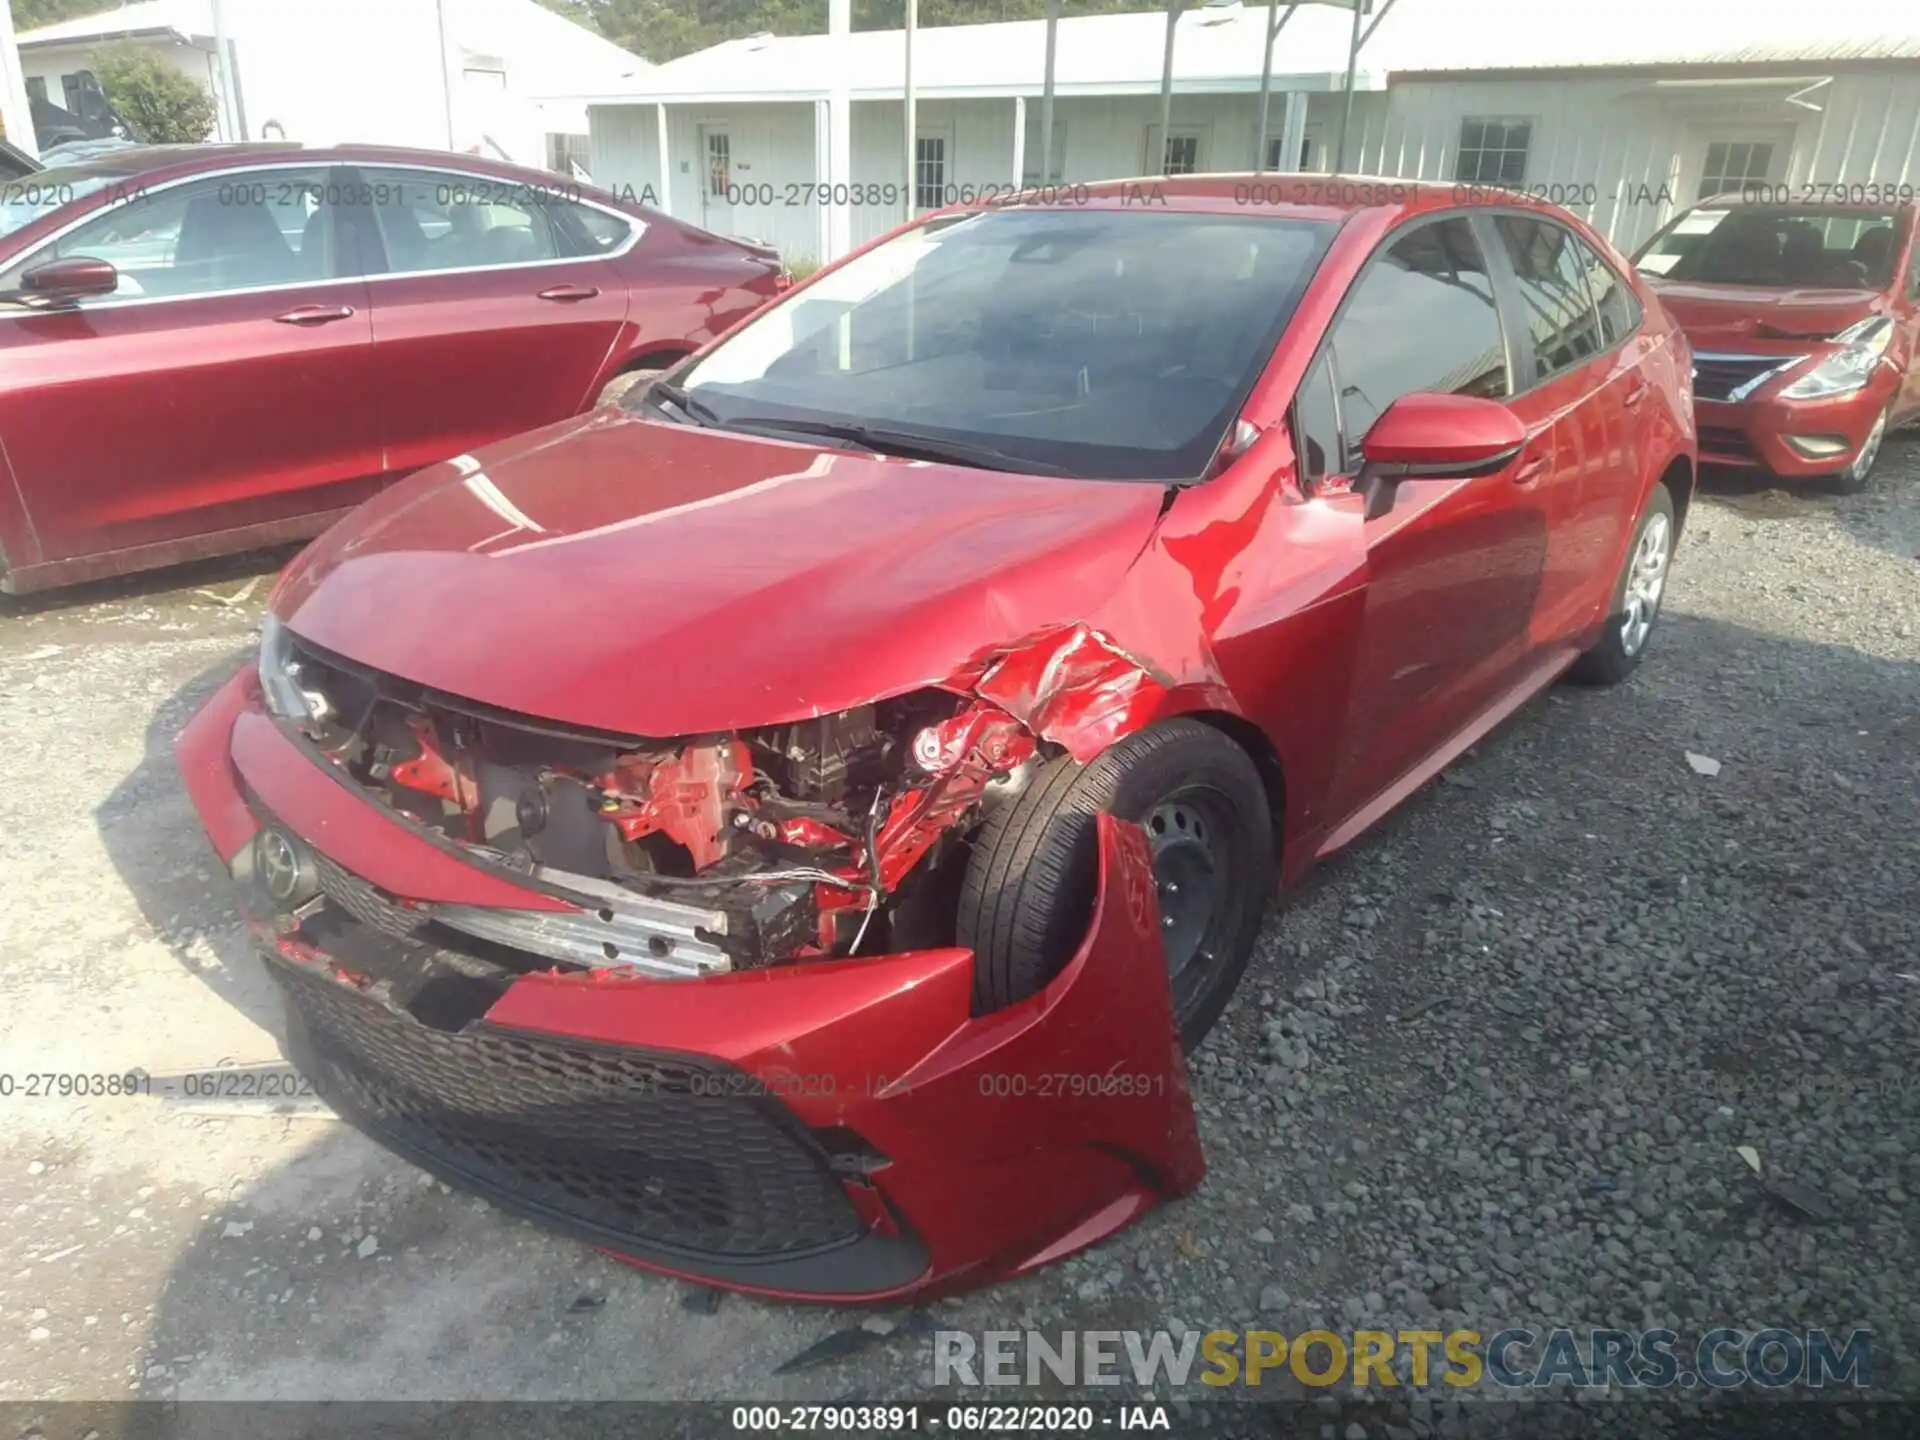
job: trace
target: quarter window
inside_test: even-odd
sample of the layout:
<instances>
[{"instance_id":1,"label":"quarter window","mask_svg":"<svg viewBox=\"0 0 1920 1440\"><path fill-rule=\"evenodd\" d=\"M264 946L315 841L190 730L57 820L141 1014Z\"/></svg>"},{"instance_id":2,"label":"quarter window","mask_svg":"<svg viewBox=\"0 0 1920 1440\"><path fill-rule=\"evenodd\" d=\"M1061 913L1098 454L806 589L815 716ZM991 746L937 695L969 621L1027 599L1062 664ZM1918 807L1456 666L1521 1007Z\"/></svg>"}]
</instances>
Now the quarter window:
<instances>
[{"instance_id":1,"label":"quarter window","mask_svg":"<svg viewBox=\"0 0 1920 1440\"><path fill-rule=\"evenodd\" d=\"M56 242L37 250L0 279L0 289L16 289L23 270L57 259L83 256L107 260L119 271L119 284L111 299L186 296L307 283L336 275L331 204L339 195L325 168L228 173L150 192L131 187L104 211Z\"/></svg>"},{"instance_id":2,"label":"quarter window","mask_svg":"<svg viewBox=\"0 0 1920 1440\"><path fill-rule=\"evenodd\" d=\"M1626 339L1638 325L1641 317L1640 307L1632 292L1611 266L1595 251L1577 237L1572 238L1581 265L1585 270L1599 320L1603 345L1609 348Z\"/></svg>"},{"instance_id":3,"label":"quarter window","mask_svg":"<svg viewBox=\"0 0 1920 1440\"><path fill-rule=\"evenodd\" d=\"M558 259L564 255L548 206L530 188L508 180L449 172L423 172L370 168L359 171L385 251L390 274L490 268Z\"/></svg>"},{"instance_id":4,"label":"quarter window","mask_svg":"<svg viewBox=\"0 0 1920 1440\"><path fill-rule=\"evenodd\" d=\"M1346 449L1343 464L1354 464L1358 445L1375 419L1400 397L1413 392L1440 392L1500 399L1512 394L1504 341L1489 271L1471 224L1465 217L1453 217L1420 226L1397 239L1367 267L1335 328L1331 343Z\"/></svg>"},{"instance_id":5,"label":"quarter window","mask_svg":"<svg viewBox=\"0 0 1920 1440\"><path fill-rule=\"evenodd\" d=\"M1329 474L1337 473L1341 460L1339 422L1329 355L1323 354L1309 370L1296 396L1295 421L1302 485L1309 490Z\"/></svg>"},{"instance_id":6,"label":"quarter window","mask_svg":"<svg viewBox=\"0 0 1920 1440\"><path fill-rule=\"evenodd\" d=\"M1513 186L1524 182L1531 136L1531 120L1469 117L1462 124L1459 154L1456 165L1456 181L1463 183Z\"/></svg>"},{"instance_id":7,"label":"quarter window","mask_svg":"<svg viewBox=\"0 0 1920 1440\"><path fill-rule=\"evenodd\" d=\"M1497 215L1494 221L1517 280L1526 325L1532 344L1534 381L1542 380L1593 356L1602 348L1598 318L1584 274L1578 238L1558 224L1525 216Z\"/></svg>"}]
</instances>

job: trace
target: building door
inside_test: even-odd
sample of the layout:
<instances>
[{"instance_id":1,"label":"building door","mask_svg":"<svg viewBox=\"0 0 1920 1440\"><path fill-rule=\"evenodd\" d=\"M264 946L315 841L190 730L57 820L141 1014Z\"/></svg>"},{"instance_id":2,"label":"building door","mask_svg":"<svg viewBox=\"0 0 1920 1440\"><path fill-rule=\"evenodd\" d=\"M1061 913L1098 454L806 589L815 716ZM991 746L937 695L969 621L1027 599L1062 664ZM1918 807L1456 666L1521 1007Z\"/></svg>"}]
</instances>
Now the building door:
<instances>
[{"instance_id":1,"label":"building door","mask_svg":"<svg viewBox=\"0 0 1920 1440\"><path fill-rule=\"evenodd\" d=\"M701 124L699 128L701 152L704 168L701 219L702 227L720 234L731 234L733 222L732 210L733 178L730 132L724 124Z\"/></svg>"},{"instance_id":2,"label":"building door","mask_svg":"<svg viewBox=\"0 0 1920 1440\"><path fill-rule=\"evenodd\" d=\"M1717 195L1735 194L1752 185L1779 183L1785 179L1793 138L1791 129L1713 128L1697 132L1689 158L1691 166L1691 199L1704 200Z\"/></svg>"}]
</instances>

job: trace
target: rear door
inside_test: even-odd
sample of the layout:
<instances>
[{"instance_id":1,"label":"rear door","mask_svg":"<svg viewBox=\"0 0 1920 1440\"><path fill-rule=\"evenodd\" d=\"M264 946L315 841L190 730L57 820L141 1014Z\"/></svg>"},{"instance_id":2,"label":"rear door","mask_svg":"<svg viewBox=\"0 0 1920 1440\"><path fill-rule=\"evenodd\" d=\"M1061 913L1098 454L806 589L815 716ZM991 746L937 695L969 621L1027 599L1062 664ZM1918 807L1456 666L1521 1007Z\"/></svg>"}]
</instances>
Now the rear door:
<instances>
[{"instance_id":1,"label":"rear door","mask_svg":"<svg viewBox=\"0 0 1920 1440\"><path fill-rule=\"evenodd\" d=\"M1350 815L1386 789L1488 706L1520 671L1530 656L1530 629L1548 549L1547 491L1525 458L1488 477L1405 481L1389 514L1364 522L1369 584L1333 795L1333 813ZM1335 493L1358 473L1365 433L1396 399L1414 392L1455 393L1504 400L1511 395L1513 363L1482 238L1468 216L1454 213L1397 230L1362 272L1302 390L1302 413L1332 418L1338 438L1304 435L1310 472L1317 452L1334 473L1319 479L1316 490Z\"/></svg>"},{"instance_id":2,"label":"rear door","mask_svg":"<svg viewBox=\"0 0 1920 1440\"><path fill-rule=\"evenodd\" d=\"M1535 213L1501 212L1478 216L1519 342L1520 391L1509 402L1531 435L1517 480L1534 491L1549 520L1550 537L1530 644L1546 647L1574 635L1593 618L1593 608L1610 582L1622 527L1632 523L1638 465L1636 413L1649 394L1639 370L1640 351L1631 329L1608 342L1589 276L1599 257L1567 227ZM1625 321L1617 297L1609 301L1608 324L1621 329Z\"/></svg>"},{"instance_id":3,"label":"rear door","mask_svg":"<svg viewBox=\"0 0 1920 1440\"><path fill-rule=\"evenodd\" d=\"M0 288L15 289L24 270L66 256L96 256L120 269L119 291L55 313L0 309L0 428L30 522L34 553L16 562L51 561L165 542L312 514L355 503L369 493L382 467L369 389L372 331L364 286L340 246L337 174L309 163L219 172L149 189L130 187L111 204L15 262L0 278Z\"/></svg>"},{"instance_id":4,"label":"rear door","mask_svg":"<svg viewBox=\"0 0 1920 1440\"><path fill-rule=\"evenodd\" d=\"M578 413L592 404L596 382L626 323L629 295L613 259L635 245L645 225L631 217L510 181L450 170L395 166L358 168L359 214L378 257L372 287L375 387L386 469L398 475Z\"/></svg>"}]
</instances>

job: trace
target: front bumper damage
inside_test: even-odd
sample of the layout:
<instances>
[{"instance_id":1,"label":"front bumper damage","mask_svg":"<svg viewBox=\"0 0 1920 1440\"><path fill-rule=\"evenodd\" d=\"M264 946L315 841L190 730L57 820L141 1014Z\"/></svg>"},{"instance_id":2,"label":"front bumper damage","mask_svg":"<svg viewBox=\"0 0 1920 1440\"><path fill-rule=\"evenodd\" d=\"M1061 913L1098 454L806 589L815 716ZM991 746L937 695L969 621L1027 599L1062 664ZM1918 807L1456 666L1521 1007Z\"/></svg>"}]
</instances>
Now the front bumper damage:
<instances>
[{"instance_id":1,"label":"front bumper damage","mask_svg":"<svg viewBox=\"0 0 1920 1440\"><path fill-rule=\"evenodd\" d=\"M181 734L176 751L191 797L218 852L235 872L254 939L288 1000L288 1054L345 1118L446 1180L651 1270L775 1296L832 1301L890 1301L962 1289L1023 1272L1093 1243L1200 1182L1204 1165L1171 1011L1146 843L1135 828L1101 817L1099 892L1086 938L1068 965L1038 995L991 1014L974 1014L972 952L947 948L661 980L625 968L533 969L488 988L489 919L592 939L603 919L481 866L398 821L341 780L265 711L251 665L224 687ZM290 839L317 870L321 899L276 916L250 860L266 827Z\"/></svg>"}]
</instances>

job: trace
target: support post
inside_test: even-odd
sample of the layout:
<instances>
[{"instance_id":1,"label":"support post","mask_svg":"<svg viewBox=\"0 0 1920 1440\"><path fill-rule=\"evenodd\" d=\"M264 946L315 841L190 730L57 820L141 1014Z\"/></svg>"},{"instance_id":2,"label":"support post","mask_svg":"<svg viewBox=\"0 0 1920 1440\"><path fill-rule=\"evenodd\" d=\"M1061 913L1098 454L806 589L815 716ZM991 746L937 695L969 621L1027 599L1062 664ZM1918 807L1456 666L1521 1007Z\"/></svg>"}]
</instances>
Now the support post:
<instances>
[{"instance_id":1,"label":"support post","mask_svg":"<svg viewBox=\"0 0 1920 1440\"><path fill-rule=\"evenodd\" d=\"M1255 150L1255 173L1264 173L1266 166L1266 142L1269 131L1269 111L1271 91L1273 46L1279 34L1298 8L1299 0L1290 0L1284 15L1276 16L1278 0L1268 0L1258 118L1258 127ZM1281 169L1290 171L1295 166L1289 160ZM1282 147L1283 157L1289 153Z\"/></svg>"},{"instance_id":2,"label":"support post","mask_svg":"<svg viewBox=\"0 0 1920 1440\"><path fill-rule=\"evenodd\" d=\"M672 173L669 150L669 131L667 107L664 101L656 104L656 136L658 160L659 189L657 199L659 211L668 216L672 216Z\"/></svg>"},{"instance_id":3,"label":"support post","mask_svg":"<svg viewBox=\"0 0 1920 1440\"><path fill-rule=\"evenodd\" d=\"M904 53L904 79L903 90L905 185L903 197L903 218L910 220L917 210L917 172L916 97L914 81L913 60L917 15L917 0L905 0Z\"/></svg>"},{"instance_id":4,"label":"support post","mask_svg":"<svg viewBox=\"0 0 1920 1440\"><path fill-rule=\"evenodd\" d=\"M1334 174L1344 174L1346 170L1348 140L1354 101L1358 56L1362 41L1362 23L1366 0L1352 0L1352 23L1348 62L1345 78L1343 108L1339 127Z\"/></svg>"},{"instance_id":5,"label":"support post","mask_svg":"<svg viewBox=\"0 0 1920 1440\"><path fill-rule=\"evenodd\" d=\"M1159 134L1161 142L1158 162L1151 172L1164 176L1167 172L1167 153L1170 135L1171 101L1177 27L1178 20L1183 7L1183 0L1167 0L1167 20L1164 51Z\"/></svg>"},{"instance_id":6,"label":"support post","mask_svg":"<svg viewBox=\"0 0 1920 1440\"><path fill-rule=\"evenodd\" d=\"M1054 111L1057 26L1060 16L1061 0L1046 0L1045 60L1040 132L1039 182L1042 188L1052 183L1051 163L1054 152Z\"/></svg>"},{"instance_id":7,"label":"support post","mask_svg":"<svg viewBox=\"0 0 1920 1440\"><path fill-rule=\"evenodd\" d=\"M1016 191L1024 184L1025 152L1026 102L1025 96L1015 96L1014 101L1014 113L1012 147L1012 160L1010 182Z\"/></svg>"}]
</instances>

